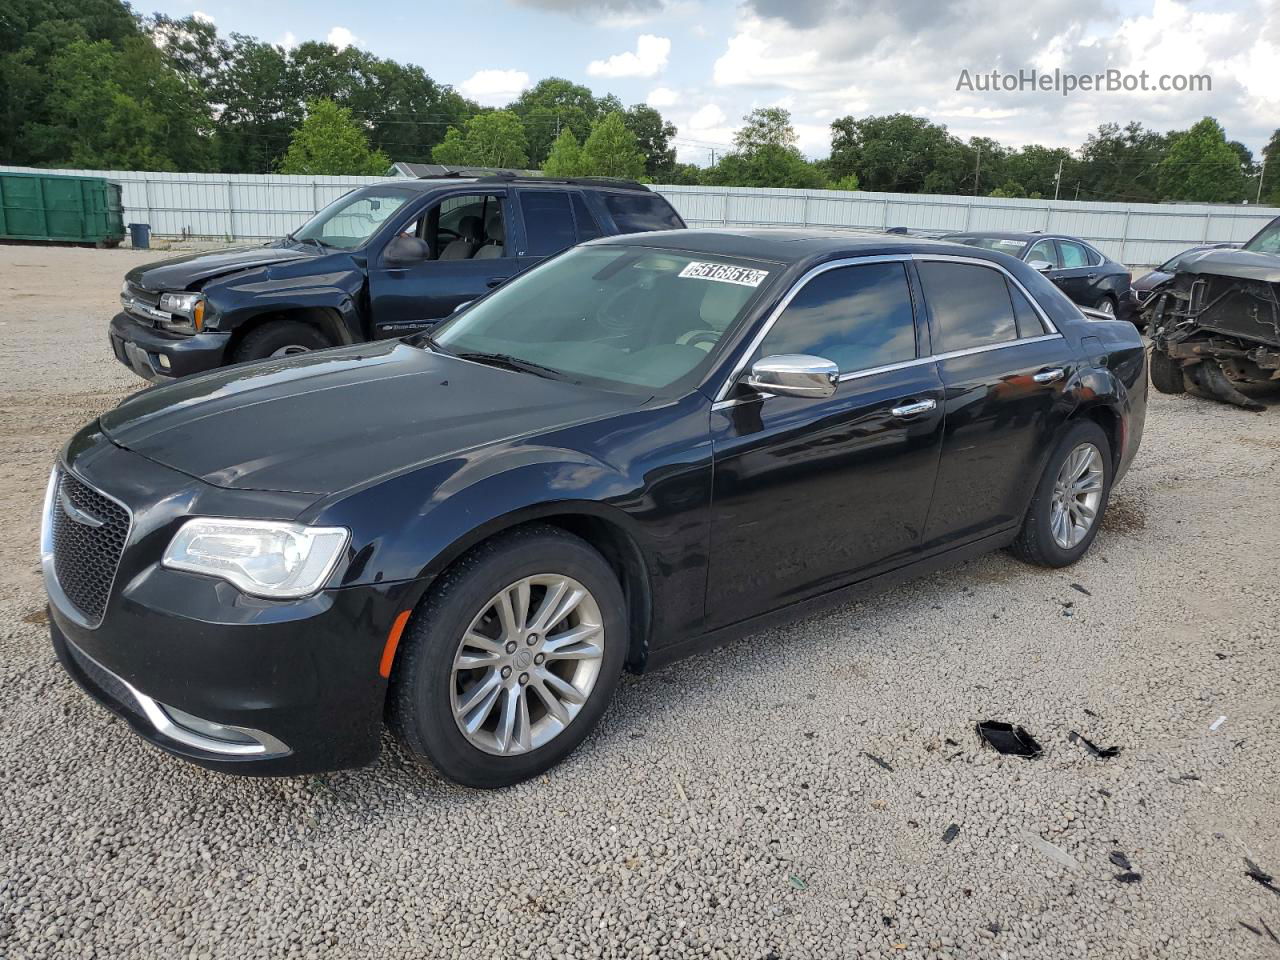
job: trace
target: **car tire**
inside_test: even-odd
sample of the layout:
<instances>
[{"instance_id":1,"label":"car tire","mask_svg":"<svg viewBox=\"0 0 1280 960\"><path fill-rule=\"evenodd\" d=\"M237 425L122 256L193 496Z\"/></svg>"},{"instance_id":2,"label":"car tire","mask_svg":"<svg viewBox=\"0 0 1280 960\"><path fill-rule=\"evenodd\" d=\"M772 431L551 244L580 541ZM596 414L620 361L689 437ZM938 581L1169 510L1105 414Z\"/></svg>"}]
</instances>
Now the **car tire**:
<instances>
[{"instance_id":1,"label":"car tire","mask_svg":"<svg viewBox=\"0 0 1280 960\"><path fill-rule=\"evenodd\" d=\"M1174 395L1186 393L1187 384L1182 366L1157 347L1153 347L1149 354L1149 367L1151 383L1159 393Z\"/></svg>"},{"instance_id":2,"label":"car tire","mask_svg":"<svg viewBox=\"0 0 1280 960\"><path fill-rule=\"evenodd\" d=\"M1109 497L1114 458L1107 435L1098 424L1090 420L1078 420L1070 423L1055 447L1037 486L1012 550L1019 558L1034 565L1055 568L1072 565L1086 553L1101 525ZM1075 523L1078 514L1062 503L1062 478L1074 474L1074 465L1084 463L1085 451L1091 451L1088 471L1075 480L1091 479L1089 497L1067 495L1067 499L1074 499L1081 514L1087 505L1093 514L1085 528ZM1070 529L1058 525L1064 513ZM1095 469L1097 489L1095 498L1092 489Z\"/></svg>"},{"instance_id":3,"label":"car tire","mask_svg":"<svg viewBox=\"0 0 1280 960\"><path fill-rule=\"evenodd\" d=\"M485 788L508 786L541 774L571 753L598 723L617 685L629 645L625 598L615 573L601 555L583 540L553 526L524 527L481 544L448 569L413 614L392 671L388 700L388 720L393 731L413 753L430 762L445 777L463 785ZM585 590L586 598L534 645L537 635L515 632L529 641L522 645L504 628L496 602L502 596L514 597L519 584L540 578L549 582L558 577ZM574 671L591 671L588 658L562 660L569 648L553 651L552 645L569 631L585 632L598 620L600 655L589 684ZM555 685L544 676L554 671L582 702L561 701L561 712L569 710L568 720L554 715L543 695ZM534 583L525 594L523 624L535 627L553 588ZM489 696L480 696L475 707L465 709L487 684L499 690L474 732L464 732L464 725L479 718ZM460 665L494 655L491 643L499 652L470 670ZM511 714L515 719L506 728L503 746L503 722ZM540 650L544 659L526 662Z\"/></svg>"},{"instance_id":4,"label":"car tire","mask_svg":"<svg viewBox=\"0 0 1280 960\"><path fill-rule=\"evenodd\" d=\"M1118 314L1118 308L1116 300L1111 295L1105 295L1099 299L1094 308L1115 318Z\"/></svg>"},{"instance_id":5,"label":"car tire","mask_svg":"<svg viewBox=\"0 0 1280 960\"><path fill-rule=\"evenodd\" d=\"M278 320L267 323L252 330L241 340L234 353L234 362L253 361L307 352L332 346L326 338L315 326L296 320Z\"/></svg>"}]
</instances>

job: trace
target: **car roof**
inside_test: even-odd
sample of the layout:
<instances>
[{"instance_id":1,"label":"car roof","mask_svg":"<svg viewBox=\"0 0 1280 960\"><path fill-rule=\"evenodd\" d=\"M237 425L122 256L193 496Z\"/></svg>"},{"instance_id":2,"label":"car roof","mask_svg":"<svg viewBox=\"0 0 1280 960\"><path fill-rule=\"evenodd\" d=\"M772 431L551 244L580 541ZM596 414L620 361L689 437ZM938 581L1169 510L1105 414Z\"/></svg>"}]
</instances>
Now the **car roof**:
<instances>
[{"instance_id":1,"label":"car roof","mask_svg":"<svg viewBox=\"0 0 1280 960\"><path fill-rule=\"evenodd\" d=\"M1046 238L1055 238L1055 234L1044 234L1040 232L994 231L957 231L946 235L948 237L965 237L979 239L989 239L1028 242L1032 240Z\"/></svg>"},{"instance_id":2,"label":"car roof","mask_svg":"<svg viewBox=\"0 0 1280 960\"><path fill-rule=\"evenodd\" d=\"M634 181L618 180L607 178L569 178L563 179L527 177L483 176L469 176L427 177L412 179L390 179L384 183L368 184L365 188L400 188L416 192L425 192L437 189L454 187L469 188L478 185L497 187L514 186L533 189L552 188L562 190L569 188L595 190L640 192L652 192L645 186Z\"/></svg>"},{"instance_id":3,"label":"car roof","mask_svg":"<svg viewBox=\"0 0 1280 960\"><path fill-rule=\"evenodd\" d=\"M997 261L1001 254L948 241L853 230L822 230L787 228L693 228L618 235L591 241L591 245L623 244L770 261L785 264L850 257L926 254L946 254Z\"/></svg>"}]
</instances>

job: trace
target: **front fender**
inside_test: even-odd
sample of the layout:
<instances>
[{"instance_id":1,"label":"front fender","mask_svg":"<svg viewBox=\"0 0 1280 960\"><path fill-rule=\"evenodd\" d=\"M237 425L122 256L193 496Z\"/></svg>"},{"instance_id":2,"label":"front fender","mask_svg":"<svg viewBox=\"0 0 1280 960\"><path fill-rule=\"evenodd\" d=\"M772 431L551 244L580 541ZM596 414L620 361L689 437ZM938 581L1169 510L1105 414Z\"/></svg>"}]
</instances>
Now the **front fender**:
<instances>
[{"instance_id":1,"label":"front fender","mask_svg":"<svg viewBox=\"0 0 1280 960\"><path fill-rule=\"evenodd\" d=\"M355 342L367 339L361 322L365 275L355 264L337 266L324 272L295 276L280 276L278 271L265 267L247 270L206 285L204 291L211 309L211 319L206 322L209 328L232 332L263 316L297 310L323 309L336 312L345 342Z\"/></svg>"}]
</instances>

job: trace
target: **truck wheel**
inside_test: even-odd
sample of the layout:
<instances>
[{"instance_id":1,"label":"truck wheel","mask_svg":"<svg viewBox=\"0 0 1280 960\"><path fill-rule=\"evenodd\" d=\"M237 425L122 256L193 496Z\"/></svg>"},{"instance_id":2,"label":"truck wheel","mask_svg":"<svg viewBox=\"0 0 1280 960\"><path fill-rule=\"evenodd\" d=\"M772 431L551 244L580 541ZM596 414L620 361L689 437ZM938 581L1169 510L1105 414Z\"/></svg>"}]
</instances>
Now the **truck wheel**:
<instances>
[{"instance_id":1,"label":"truck wheel","mask_svg":"<svg viewBox=\"0 0 1280 960\"><path fill-rule=\"evenodd\" d=\"M1152 385L1161 393L1174 395L1186 393L1186 386L1182 367L1160 349L1153 347L1149 355L1149 366Z\"/></svg>"},{"instance_id":2,"label":"truck wheel","mask_svg":"<svg viewBox=\"0 0 1280 960\"><path fill-rule=\"evenodd\" d=\"M283 320L268 323L253 330L245 336L235 351L234 362L242 362L293 355L331 346L326 337L315 327L301 321Z\"/></svg>"}]
</instances>

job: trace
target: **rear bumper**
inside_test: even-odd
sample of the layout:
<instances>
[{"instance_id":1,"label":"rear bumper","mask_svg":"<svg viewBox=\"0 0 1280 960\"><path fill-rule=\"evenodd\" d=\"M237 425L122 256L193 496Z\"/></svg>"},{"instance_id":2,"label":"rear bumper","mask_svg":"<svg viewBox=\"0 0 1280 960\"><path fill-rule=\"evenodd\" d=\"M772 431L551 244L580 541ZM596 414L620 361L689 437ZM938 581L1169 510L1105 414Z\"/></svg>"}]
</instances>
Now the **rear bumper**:
<instances>
[{"instance_id":1,"label":"rear bumper","mask_svg":"<svg viewBox=\"0 0 1280 960\"><path fill-rule=\"evenodd\" d=\"M227 363L227 349L230 337L227 333L209 332L188 336L172 335L143 324L126 313L119 313L110 321L109 338L114 356L138 375L152 382L167 382L180 377L217 368Z\"/></svg>"}]
</instances>

